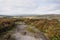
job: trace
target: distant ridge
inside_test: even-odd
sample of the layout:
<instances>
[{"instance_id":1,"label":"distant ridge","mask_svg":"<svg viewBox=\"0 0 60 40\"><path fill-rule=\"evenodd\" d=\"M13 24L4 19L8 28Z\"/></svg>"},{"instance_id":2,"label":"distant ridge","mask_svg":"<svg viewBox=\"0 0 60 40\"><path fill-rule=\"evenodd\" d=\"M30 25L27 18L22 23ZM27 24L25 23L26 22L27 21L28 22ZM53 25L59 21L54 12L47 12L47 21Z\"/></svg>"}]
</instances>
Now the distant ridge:
<instances>
[{"instance_id":1,"label":"distant ridge","mask_svg":"<svg viewBox=\"0 0 60 40\"><path fill-rule=\"evenodd\" d=\"M45 16L60 16L60 14L45 14L41 15L35 14L31 14L29 15L0 15L1 16L11 16L9 17L13 16L11 17L15 16L19 16L17 17L24 16L38 16L36 17Z\"/></svg>"}]
</instances>

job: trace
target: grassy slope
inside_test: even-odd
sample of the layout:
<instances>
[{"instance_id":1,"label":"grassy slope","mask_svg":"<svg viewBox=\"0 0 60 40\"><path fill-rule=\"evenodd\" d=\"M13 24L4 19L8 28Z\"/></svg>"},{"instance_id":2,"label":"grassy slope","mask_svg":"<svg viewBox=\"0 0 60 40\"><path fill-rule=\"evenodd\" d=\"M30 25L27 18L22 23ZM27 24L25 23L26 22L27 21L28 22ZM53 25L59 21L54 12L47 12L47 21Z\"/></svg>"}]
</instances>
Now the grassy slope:
<instances>
[{"instance_id":1,"label":"grassy slope","mask_svg":"<svg viewBox=\"0 0 60 40\"><path fill-rule=\"evenodd\" d=\"M46 36L50 38L50 40L60 40L60 21L57 19L50 19L52 20L46 19L41 18L43 19L27 19L29 18L25 19L6 19L2 18L4 19L0 19L0 29L7 27L10 28L11 26L11 24L7 24L8 22L13 23L17 22L17 21L21 22L20 21L27 23L26 24L34 26L44 33ZM32 31L33 32L31 28L30 31ZM6 22L7 22L7 23L6 24Z\"/></svg>"},{"instance_id":2,"label":"grassy slope","mask_svg":"<svg viewBox=\"0 0 60 40\"><path fill-rule=\"evenodd\" d=\"M26 22L24 23L35 26L37 28L41 31L48 37L51 39L49 40L60 40L60 21L56 19L50 19L52 20L44 19L27 19L23 21Z\"/></svg>"}]
</instances>

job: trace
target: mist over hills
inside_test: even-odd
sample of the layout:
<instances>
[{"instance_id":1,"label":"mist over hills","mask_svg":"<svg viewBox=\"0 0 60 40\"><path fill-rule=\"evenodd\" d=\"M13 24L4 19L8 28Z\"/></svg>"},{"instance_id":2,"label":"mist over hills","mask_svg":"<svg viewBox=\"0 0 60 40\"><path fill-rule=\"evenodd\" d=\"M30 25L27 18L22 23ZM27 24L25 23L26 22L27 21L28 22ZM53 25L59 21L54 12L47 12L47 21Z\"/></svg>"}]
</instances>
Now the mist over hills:
<instances>
[{"instance_id":1,"label":"mist over hills","mask_svg":"<svg viewBox=\"0 0 60 40\"><path fill-rule=\"evenodd\" d=\"M52 17L55 18L56 17L60 18L60 14L50 14L38 15L34 14L36 15L30 14L32 15L0 15L0 17L50 17L48 18Z\"/></svg>"}]
</instances>

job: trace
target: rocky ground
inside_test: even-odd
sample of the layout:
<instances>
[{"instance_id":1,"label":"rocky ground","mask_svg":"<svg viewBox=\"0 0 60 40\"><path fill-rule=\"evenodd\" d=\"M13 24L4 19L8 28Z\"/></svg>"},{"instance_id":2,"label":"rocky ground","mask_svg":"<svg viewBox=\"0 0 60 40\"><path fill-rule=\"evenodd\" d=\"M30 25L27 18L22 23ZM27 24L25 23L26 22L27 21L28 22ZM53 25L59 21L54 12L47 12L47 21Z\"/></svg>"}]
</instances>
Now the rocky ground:
<instances>
[{"instance_id":1,"label":"rocky ground","mask_svg":"<svg viewBox=\"0 0 60 40\"><path fill-rule=\"evenodd\" d=\"M13 32L13 35L12 35L15 39L16 40L49 40L43 35L42 31L41 33L38 29L31 27L33 26L22 24L20 24L20 26L19 24ZM29 27L33 30L32 31L34 30L34 33L27 30L26 28L30 28Z\"/></svg>"}]
</instances>

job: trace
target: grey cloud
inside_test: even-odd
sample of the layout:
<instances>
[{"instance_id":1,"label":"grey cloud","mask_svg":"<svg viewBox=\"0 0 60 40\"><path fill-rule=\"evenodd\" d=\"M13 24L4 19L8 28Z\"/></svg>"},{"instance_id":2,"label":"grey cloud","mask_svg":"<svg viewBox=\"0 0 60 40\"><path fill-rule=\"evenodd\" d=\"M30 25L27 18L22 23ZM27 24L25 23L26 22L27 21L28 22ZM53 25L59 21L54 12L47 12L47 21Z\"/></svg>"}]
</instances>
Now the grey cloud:
<instances>
[{"instance_id":1,"label":"grey cloud","mask_svg":"<svg viewBox=\"0 0 60 40\"><path fill-rule=\"evenodd\" d=\"M46 0L1 0L0 3L1 6L0 6L0 14L7 14L7 15L16 15L16 14L34 14L34 13L37 14L38 13L39 14L40 12L44 14L43 11L46 11L47 12L47 11L56 11L56 10L60 10L60 6L59 5L60 5L60 1L59 0L48 0L47 3ZM47 8L44 8L46 6L47 7L47 4L49 6L48 9ZM55 6L52 6L52 5L55 5ZM52 8L50 8L51 6ZM56 5L55 5L56 4ZM50 6L49 6L50 5ZM39 8L38 7L39 7ZM43 8L42 7L43 7ZM38 8L38 9L37 8ZM40 8L40 9L39 8Z\"/></svg>"},{"instance_id":2,"label":"grey cloud","mask_svg":"<svg viewBox=\"0 0 60 40\"><path fill-rule=\"evenodd\" d=\"M56 11L56 10L60 10L60 0L49 0L47 2L50 3L51 6L53 4L53 5L56 5L52 9L48 9L47 11ZM48 4L49 5L49 4Z\"/></svg>"},{"instance_id":3,"label":"grey cloud","mask_svg":"<svg viewBox=\"0 0 60 40\"><path fill-rule=\"evenodd\" d=\"M54 0L55 3L60 4L60 0Z\"/></svg>"},{"instance_id":4,"label":"grey cloud","mask_svg":"<svg viewBox=\"0 0 60 40\"><path fill-rule=\"evenodd\" d=\"M48 3L53 3L60 4L60 0L47 0Z\"/></svg>"}]
</instances>

